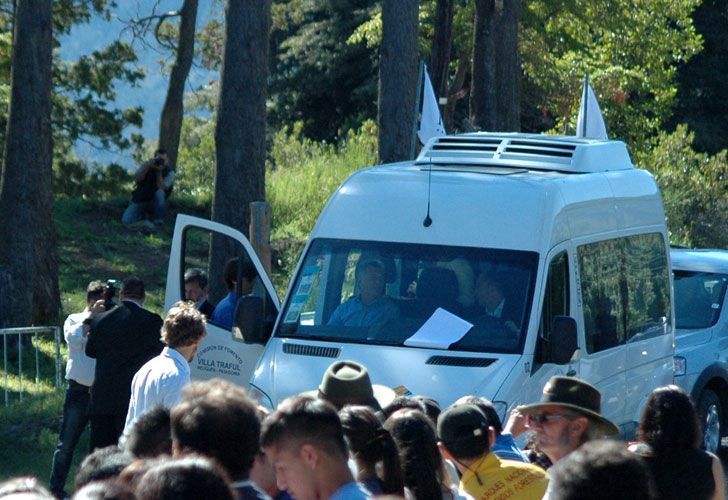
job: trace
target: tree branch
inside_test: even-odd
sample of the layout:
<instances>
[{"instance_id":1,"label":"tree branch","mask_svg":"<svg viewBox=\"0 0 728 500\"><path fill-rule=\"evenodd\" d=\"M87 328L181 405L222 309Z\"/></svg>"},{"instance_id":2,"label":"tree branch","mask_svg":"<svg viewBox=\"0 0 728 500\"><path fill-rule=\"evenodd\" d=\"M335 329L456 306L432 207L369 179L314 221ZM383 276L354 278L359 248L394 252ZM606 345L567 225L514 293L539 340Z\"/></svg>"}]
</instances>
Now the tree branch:
<instances>
[{"instance_id":1,"label":"tree branch","mask_svg":"<svg viewBox=\"0 0 728 500\"><path fill-rule=\"evenodd\" d=\"M181 16L181 11L170 11L160 14L156 13L156 4L150 15L142 17L129 19L125 22L126 26L122 31L122 33L130 31L132 35L132 42L139 40L144 46L149 46L146 37L150 32L153 32L155 39L159 45L167 49L174 51L176 47L172 42L164 40L160 37L160 29L165 20L175 17Z\"/></svg>"}]
</instances>

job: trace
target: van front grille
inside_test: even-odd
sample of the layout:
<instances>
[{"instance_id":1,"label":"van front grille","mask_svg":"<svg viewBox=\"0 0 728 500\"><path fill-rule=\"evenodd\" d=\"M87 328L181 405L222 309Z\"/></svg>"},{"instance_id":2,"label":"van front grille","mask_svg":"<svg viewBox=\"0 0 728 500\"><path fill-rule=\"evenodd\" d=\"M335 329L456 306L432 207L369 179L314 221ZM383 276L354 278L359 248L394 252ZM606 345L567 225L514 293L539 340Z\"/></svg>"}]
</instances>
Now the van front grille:
<instances>
[{"instance_id":1,"label":"van front grille","mask_svg":"<svg viewBox=\"0 0 728 500\"><path fill-rule=\"evenodd\" d=\"M289 354L318 357L337 358L340 354L340 349L338 348L304 345L299 344L285 343L283 346L283 353Z\"/></svg>"},{"instance_id":2,"label":"van front grille","mask_svg":"<svg viewBox=\"0 0 728 500\"><path fill-rule=\"evenodd\" d=\"M437 355L429 358L426 362L427 365L452 366L461 367L486 367L497 361L497 359L489 358L468 357L450 356L445 356Z\"/></svg>"}]
</instances>

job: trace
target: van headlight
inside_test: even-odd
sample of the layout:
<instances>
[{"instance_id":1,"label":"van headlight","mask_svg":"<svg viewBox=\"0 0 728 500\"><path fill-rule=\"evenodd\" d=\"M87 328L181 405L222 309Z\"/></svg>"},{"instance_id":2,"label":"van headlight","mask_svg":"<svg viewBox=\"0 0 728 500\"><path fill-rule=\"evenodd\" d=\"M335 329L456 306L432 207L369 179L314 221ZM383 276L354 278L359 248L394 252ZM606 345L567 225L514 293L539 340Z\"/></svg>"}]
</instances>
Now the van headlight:
<instances>
[{"instance_id":1,"label":"van headlight","mask_svg":"<svg viewBox=\"0 0 728 500\"><path fill-rule=\"evenodd\" d=\"M260 389L251 383L248 390L250 396L259 404L264 407L271 411L275 410L274 409L271 399Z\"/></svg>"},{"instance_id":2,"label":"van headlight","mask_svg":"<svg viewBox=\"0 0 728 500\"><path fill-rule=\"evenodd\" d=\"M673 370L674 376L683 376L686 374L687 362L685 357L679 356L674 356L673 359L674 363Z\"/></svg>"}]
</instances>

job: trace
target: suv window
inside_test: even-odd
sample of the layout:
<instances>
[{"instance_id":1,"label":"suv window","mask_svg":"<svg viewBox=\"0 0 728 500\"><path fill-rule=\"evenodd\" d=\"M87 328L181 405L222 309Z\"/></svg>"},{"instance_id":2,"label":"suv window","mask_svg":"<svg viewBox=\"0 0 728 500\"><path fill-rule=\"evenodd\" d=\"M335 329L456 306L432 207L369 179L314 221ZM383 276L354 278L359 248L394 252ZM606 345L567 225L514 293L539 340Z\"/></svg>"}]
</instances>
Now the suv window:
<instances>
[{"instance_id":1,"label":"suv window","mask_svg":"<svg viewBox=\"0 0 728 500\"><path fill-rule=\"evenodd\" d=\"M674 270L674 277L675 309L676 325L677 329L693 329L712 327L719 318L728 281L728 276L721 274Z\"/></svg>"},{"instance_id":2,"label":"suv window","mask_svg":"<svg viewBox=\"0 0 728 500\"><path fill-rule=\"evenodd\" d=\"M605 350L627 342L639 340L663 334L668 330L670 314L670 288L665 245L661 233L651 233L596 242L579 246L577 250L579 265L587 349L589 353Z\"/></svg>"}]
</instances>

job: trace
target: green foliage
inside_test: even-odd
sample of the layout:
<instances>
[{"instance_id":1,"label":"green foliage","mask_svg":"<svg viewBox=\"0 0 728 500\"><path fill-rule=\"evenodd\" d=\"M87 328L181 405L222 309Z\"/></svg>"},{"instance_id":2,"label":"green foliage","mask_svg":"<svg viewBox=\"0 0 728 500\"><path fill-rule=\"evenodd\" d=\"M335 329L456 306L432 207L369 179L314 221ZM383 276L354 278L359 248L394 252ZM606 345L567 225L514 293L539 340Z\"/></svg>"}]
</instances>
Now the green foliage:
<instances>
[{"instance_id":1,"label":"green foliage","mask_svg":"<svg viewBox=\"0 0 728 500\"><path fill-rule=\"evenodd\" d=\"M137 57L130 45L120 41L115 41L105 48L82 57L75 63L60 60L56 52L53 63L53 80L52 111L55 169L63 168L66 161L73 161L71 146L79 139L107 148L112 146L121 149L142 145L142 137L136 133L125 138L124 131L130 126L141 127L143 111L140 107L124 109L114 107L116 85L120 80L135 85L144 77L143 71L133 67ZM100 15L109 20L111 9L117 5L113 0L53 0L53 13L55 44L59 45L57 37L69 33L75 24L87 22L94 16ZM9 0L0 0L0 53L0 149L4 144L4 139L10 95L9 86L12 49L12 10Z\"/></svg>"},{"instance_id":2,"label":"green foliage","mask_svg":"<svg viewBox=\"0 0 728 500\"><path fill-rule=\"evenodd\" d=\"M116 0L53 0L53 10L54 30L56 33L63 34L69 33L74 24L89 22L93 15L102 15L106 20L110 19L111 14L110 9L117 6Z\"/></svg>"},{"instance_id":3,"label":"green foliage","mask_svg":"<svg viewBox=\"0 0 728 500\"><path fill-rule=\"evenodd\" d=\"M318 142L304 136L302 122L296 122L292 128L285 127L273 136L266 177L266 195L271 207L273 222L273 238L296 239L306 239L325 202L337 186L353 171L376 162L376 125L368 120L356 131L349 131L338 145L324 142ZM193 197L201 203L207 204L211 202L214 189L215 169L214 118L187 117L183 123L175 191Z\"/></svg>"},{"instance_id":4,"label":"green foliage","mask_svg":"<svg viewBox=\"0 0 728 500\"><path fill-rule=\"evenodd\" d=\"M583 75L588 73L600 103L610 136L626 140L634 148L646 148L649 137L653 137L670 116L676 93L675 73L678 66L700 50L700 39L694 29L690 15L701 0L681 0L677 1L653 0L638 2L627 0L597 0L587 3L570 0L532 0L524 2L520 38L524 75L522 99L523 131L553 131L569 134L574 132ZM453 74L460 58L471 58L473 33L474 1L455 2L451 74ZM376 49L381 41L381 9L374 9L370 18L359 25L348 39L350 43L365 43L367 48ZM426 57L432 30L434 1L428 0L420 3L420 41L422 55ZM459 107L467 107L467 100L462 100Z\"/></svg>"},{"instance_id":5,"label":"green foliage","mask_svg":"<svg viewBox=\"0 0 728 500\"><path fill-rule=\"evenodd\" d=\"M356 28L346 42L351 45L364 44L369 49L378 50L382 40L382 14L381 5L376 5L371 10L371 18ZM435 2L432 0L424 0L419 3L419 10L418 14L419 24L418 30L419 40L419 52L425 58L429 55L430 41L434 35L434 16Z\"/></svg>"},{"instance_id":6,"label":"green foliage","mask_svg":"<svg viewBox=\"0 0 728 500\"><path fill-rule=\"evenodd\" d=\"M181 133L180 144L175 183L175 190L191 196L206 204L211 202L214 190L216 155L214 137L215 122L214 117L208 119L192 116L184 119Z\"/></svg>"},{"instance_id":7,"label":"green foliage","mask_svg":"<svg viewBox=\"0 0 728 500\"><path fill-rule=\"evenodd\" d=\"M677 1L649 0L638 2L623 0L596 0L586 4L572 0L533 0L525 4L521 37L521 50L525 77L524 88L532 90L525 93L525 106L535 108L539 114L550 118L541 126L552 123L559 132L573 133L579 103L582 75L588 73L603 112L610 136L626 140L634 148L642 149L670 115L675 95L675 73L677 65L687 60L700 49L700 40L695 32L690 15L700 0L681 0Z\"/></svg>"},{"instance_id":8,"label":"green foliage","mask_svg":"<svg viewBox=\"0 0 728 500\"><path fill-rule=\"evenodd\" d=\"M382 15L381 8L377 8L371 18L356 28L347 41L347 43L352 44L364 43L369 49L378 49L381 43L382 37Z\"/></svg>"},{"instance_id":9,"label":"green foliage","mask_svg":"<svg viewBox=\"0 0 728 500\"><path fill-rule=\"evenodd\" d=\"M108 106L116 100L115 83L120 79L133 85L144 77L144 72L131 66L138 59L131 46L121 41L115 41L104 49L82 57L73 64L63 61L56 61L54 65L54 79L53 118L56 143L60 138L68 147L79 138L90 136L100 141L102 147L107 148L112 144L121 149L126 149L133 145L141 147L143 139L139 134L133 134L130 139L123 136L123 131L130 125L141 127L143 118L143 109L139 107L122 110Z\"/></svg>"},{"instance_id":10,"label":"green foliage","mask_svg":"<svg viewBox=\"0 0 728 500\"><path fill-rule=\"evenodd\" d=\"M703 39L703 50L687 62L679 67L677 75L678 84L677 101L673 118L669 125L671 129L680 123L686 123L695 133L695 146L697 150L711 153L715 153L728 147L728 81L726 77L728 73L728 2L724 0L703 0L693 15L695 26Z\"/></svg>"},{"instance_id":11,"label":"green foliage","mask_svg":"<svg viewBox=\"0 0 728 500\"><path fill-rule=\"evenodd\" d=\"M359 127L363 121L376 115L377 85L376 52L362 44L353 45L346 43L356 28L371 18L373 7L378 3L373 0L323 0L319 1L293 0L276 0L272 8L272 32L269 98L269 122L275 131L295 121L302 121L304 135L316 139L333 140L349 129Z\"/></svg>"},{"instance_id":12,"label":"green foliage","mask_svg":"<svg viewBox=\"0 0 728 500\"><path fill-rule=\"evenodd\" d=\"M116 164L104 165L95 164L89 165L76 159L61 158L55 162L53 172L53 185L55 196L62 196L95 199L108 199L115 196L128 196L133 186L132 176L122 167Z\"/></svg>"},{"instance_id":13,"label":"green foliage","mask_svg":"<svg viewBox=\"0 0 728 500\"><path fill-rule=\"evenodd\" d=\"M725 150L713 156L703 153L698 153L693 150L694 134L684 125L679 125L674 133L661 132L655 140L651 150L636 157L636 164L653 172L662 191L671 243L693 247L709 247L728 248L728 154Z\"/></svg>"},{"instance_id":14,"label":"green foliage","mask_svg":"<svg viewBox=\"0 0 728 500\"><path fill-rule=\"evenodd\" d=\"M212 70L219 70L222 63L222 57L224 46L224 26L220 19L213 18L198 30L196 37L196 51L200 59L203 66Z\"/></svg>"},{"instance_id":15,"label":"green foliage","mask_svg":"<svg viewBox=\"0 0 728 500\"><path fill-rule=\"evenodd\" d=\"M273 239L306 239L327 200L342 181L357 169L374 164L377 156L377 135L375 123L367 120L357 132L350 131L338 145L316 142L302 136L303 125L299 122L295 124L292 130L286 127L276 134L271 152L272 164L267 177L267 197L271 206Z\"/></svg>"}]
</instances>

